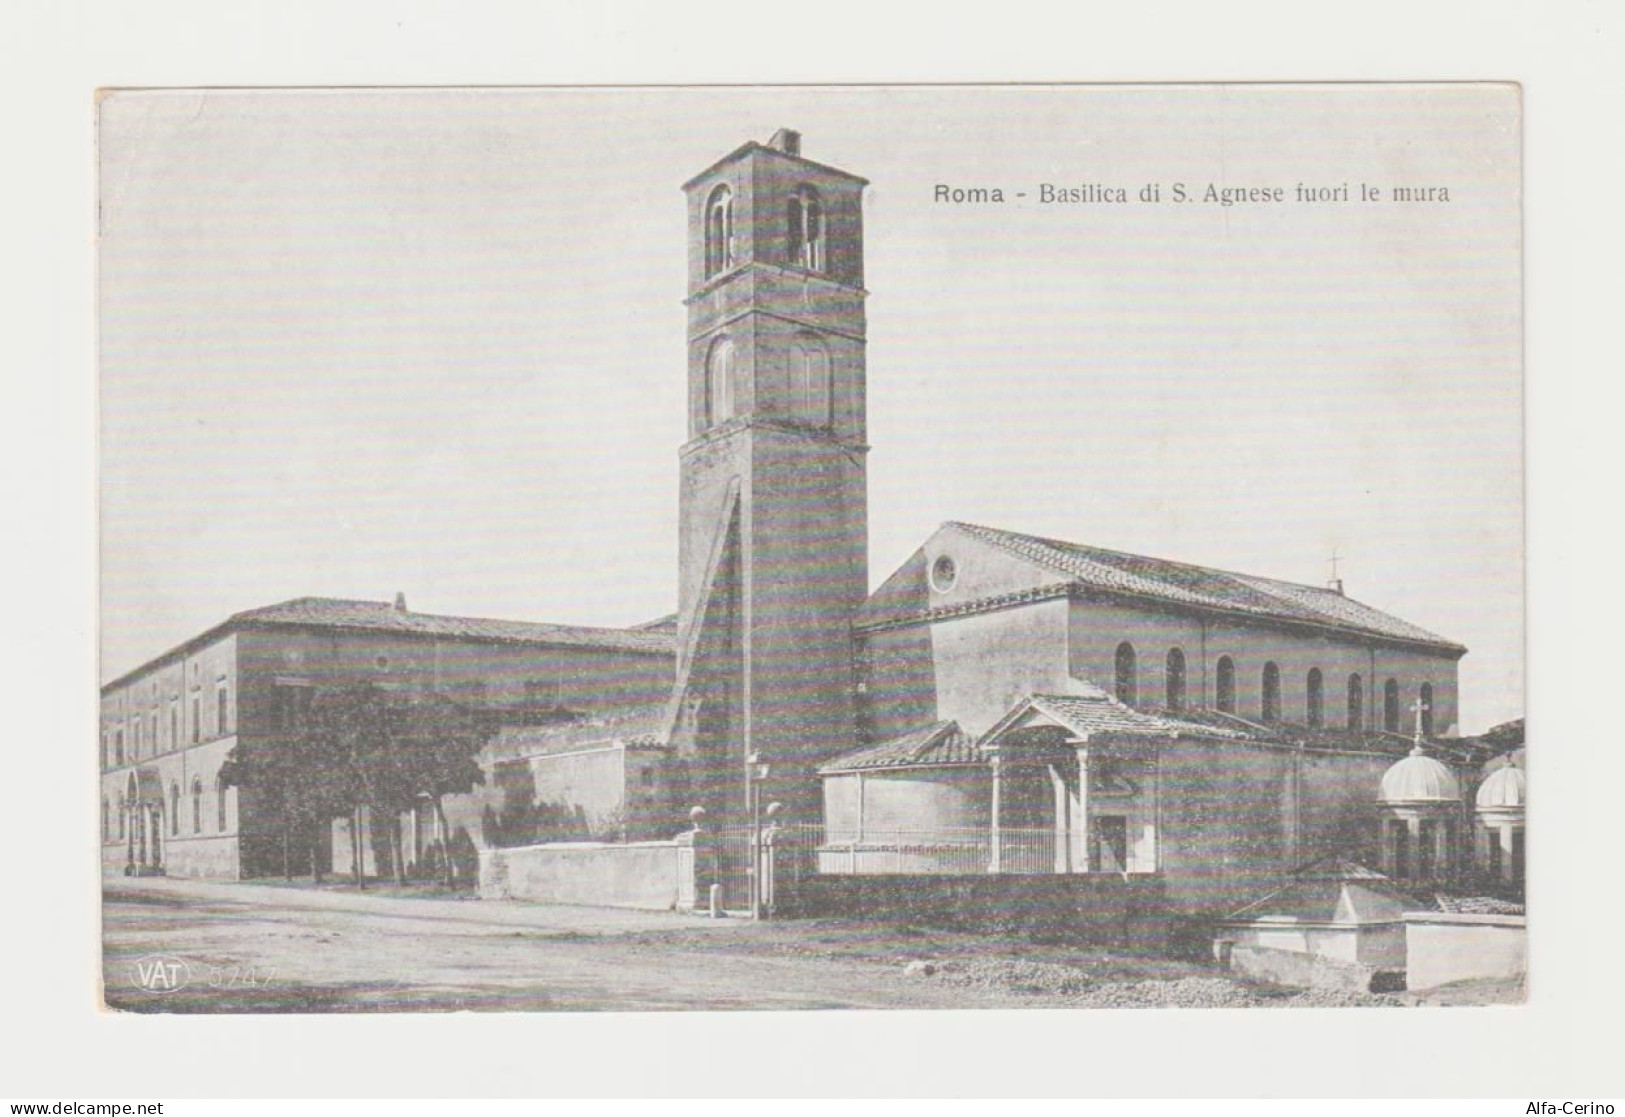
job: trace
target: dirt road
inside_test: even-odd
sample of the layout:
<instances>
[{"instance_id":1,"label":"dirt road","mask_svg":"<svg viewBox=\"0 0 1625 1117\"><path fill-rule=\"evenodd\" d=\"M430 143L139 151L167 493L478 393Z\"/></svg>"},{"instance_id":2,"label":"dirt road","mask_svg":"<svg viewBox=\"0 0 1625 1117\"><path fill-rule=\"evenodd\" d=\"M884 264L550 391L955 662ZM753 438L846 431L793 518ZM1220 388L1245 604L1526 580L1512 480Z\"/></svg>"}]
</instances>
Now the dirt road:
<instances>
[{"instance_id":1,"label":"dirt road","mask_svg":"<svg viewBox=\"0 0 1625 1117\"><path fill-rule=\"evenodd\" d=\"M1477 986L1399 998L1272 989L1233 979L1204 966L1156 957L1116 954L1002 938L850 921L751 922L654 912L548 905L261 884L215 883L150 878L108 881L104 889L104 987L111 1008L139 1012L303 1012L765 1009L896 1009L1014 1007L1213 1007L1479 1003L1521 1000L1521 985Z\"/></svg>"},{"instance_id":2,"label":"dirt road","mask_svg":"<svg viewBox=\"0 0 1625 1117\"><path fill-rule=\"evenodd\" d=\"M972 995L903 976L899 962L782 951L778 928L665 913L371 895L269 886L142 879L111 882L104 893L104 966L106 1001L114 1008L145 1012L275 1012L756 1008L920 1008L1002 1003L1004 997Z\"/></svg>"}]
</instances>

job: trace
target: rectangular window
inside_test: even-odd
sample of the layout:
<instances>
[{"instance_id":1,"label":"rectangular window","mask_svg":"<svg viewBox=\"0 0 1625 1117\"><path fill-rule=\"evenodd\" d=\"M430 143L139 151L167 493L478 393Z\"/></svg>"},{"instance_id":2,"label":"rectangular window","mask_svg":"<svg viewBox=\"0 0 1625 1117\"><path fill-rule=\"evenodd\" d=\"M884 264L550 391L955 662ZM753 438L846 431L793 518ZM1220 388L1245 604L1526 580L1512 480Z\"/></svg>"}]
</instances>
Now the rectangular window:
<instances>
[{"instance_id":1,"label":"rectangular window","mask_svg":"<svg viewBox=\"0 0 1625 1117\"><path fill-rule=\"evenodd\" d=\"M226 685L222 684L217 687L217 709L216 728L217 734L222 736L227 733L227 724L228 694Z\"/></svg>"},{"instance_id":2,"label":"rectangular window","mask_svg":"<svg viewBox=\"0 0 1625 1117\"><path fill-rule=\"evenodd\" d=\"M161 751L159 732L159 715L155 709L149 716L149 734L151 751L156 754Z\"/></svg>"},{"instance_id":3,"label":"rectangular window","mask_svg":"<svg viewBox=\"0 0 1625 1117\"><path fill-rule=\"evenodd\" d=\"M124 762L124 731L121 729L115 731L115 761L116 765L122 766Z\"/></svg>"},{"instance_id":4,"label":"rectangular window","mask_svg":"<svg viewBox=\"0 0 1625 1117\"><path fill-rule=\"evenodd\" d=\"M193 744L199 742L201 733L201 695L194 691L191 701L191 740Z\"/></svg>"},{"instance_id":5,"label":"rectangular window","mask_svg":"<svg viewBox=\"0 0 1625 1117\"><path fill-rule=\"evenodd\" d=\"M182 741L179 723L179 703L172 700L170 704L170 723L169 728L170 744L172 748L178 748Z\"/></svg>"}]
</instances>

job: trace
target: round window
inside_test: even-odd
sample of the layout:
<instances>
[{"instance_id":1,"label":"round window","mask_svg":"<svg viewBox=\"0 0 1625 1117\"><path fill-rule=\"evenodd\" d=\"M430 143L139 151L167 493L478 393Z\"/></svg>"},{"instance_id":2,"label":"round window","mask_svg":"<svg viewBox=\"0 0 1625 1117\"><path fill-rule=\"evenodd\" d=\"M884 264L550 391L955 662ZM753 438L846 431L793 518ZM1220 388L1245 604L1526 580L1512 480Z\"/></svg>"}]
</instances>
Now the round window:
<instances>
[{"instance_id":1,"label":"round window","mask_svg":"<svg viewBox=\"0 0 1625 1117\"><path fill-rule=\"evenodd\" d=\"M955 563L950 557L943 555L938 558L932 566L930 575L932 587L939 593L946 592L952 588L956 580L957 574Z\"/></svg>"}]
</instances>

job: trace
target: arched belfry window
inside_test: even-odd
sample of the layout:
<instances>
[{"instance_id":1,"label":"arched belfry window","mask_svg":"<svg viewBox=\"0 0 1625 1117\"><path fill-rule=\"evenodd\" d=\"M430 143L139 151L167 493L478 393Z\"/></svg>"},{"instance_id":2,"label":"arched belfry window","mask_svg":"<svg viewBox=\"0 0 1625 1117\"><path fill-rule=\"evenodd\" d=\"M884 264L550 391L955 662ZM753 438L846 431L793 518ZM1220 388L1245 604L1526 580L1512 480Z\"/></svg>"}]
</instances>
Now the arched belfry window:
<instances>
[{"instance_id":1,"label":"arched belfry window","mask_svg":"<svg viewBox=\"0 0 1625 1117\"><path fill-rule=\"evenodd\" d=\"M816 337L799 337L791 344L789 366L789 385L792 402L792 415L796 421L818 427L832 426L831 366L828 351Z\"/></svg>"},{"instance_id":2,"label":"arched belfry window","mask_svg":"<svg viewBox=\"0 0 1625 1117\"><path fill-rule=\"evenodd\" d=\"M712 345L707 356L706 375L706 418L708 426L715 426L732 418L734 414L735 370L735 347L731 339L724 337L716 340Z\"/></svg>"},{"instance_id":3,"label":"arched belfry window","mask_svg":"<svg viewBox=\"0 0 1625 1117\"><path fill-rule=\"evenodd\" d=\"M1434 695L1433 689L1430 683L1425 683L1420 687L1419 696L1422 706L1421 710L1422 732L1425 737L1432 737L1434 732L1434 713L1433 709Z\"/></svg>"},{"instance_id":4,"label":"arched belfry window","mask_svg":"<svg viewBox=\"0 0 1625 1117\"><path fill-rule=\"evenodd\" d=\"M1261 708L1262 720L1266 722L1274 722L1279 720L1281 715L1281 696L1280 671L1277 664L1272 661L1265 664L1262 675L1262 691Z\"/></svg>"},{"instance_id":5,"label":"arched belfry window","mask_svg":"<svg viewBox=\"0 0 1625 1117\"><path fill-rule=\"evenodd\" d=\"M1169 710L1178 710L1184 707L1186 699L1186 660L1183 651L1176 647L1169 650L1166 657L1165 672L1165 704Z\"/></svg>"},{"instance_id":6,"label":"arched belfry window","mask_svg":"<svg viewBox=\"0 0 1625 1117\"><path fill-rule=\"evenodd\" d=\"M180 788L178 782L172 781L170 786L169 797L170 830L171 836L178 836L180 821Z\"/></svg>"},{"instance_id":7,"label":"arched belfry window","mask_svg":"<svg viewBox=\"0 0 1625 1117\"><path fill-rule=\"evenodd\" d=\"M1357 672L1348 676L1347 687L1347 728L1356 730L1362 729L1364 724L1364 697L1363 680Z\"/></svg>"},{"instance_id":8,"label":"arched belfry window","mask_svg":"<svg viewBox=\"0 0 1625 1117\"><path fill-rule=\"evenodd\" d=\"M707 279L733 267L735 260L734 235L731 190L725 185L720 185L712 191L707 201L705 227L705 271Z\"/></svg>"},{"instance_id":9,"label":"arched belfry window","mask_svg":"<svg viewBox=\"0 0 1625 1117\"><path fill-rule=\"evenodd\" d=\"M1115 658L1115 694L1118 700L1127 705L1134 705L1137 701L1137 657L1134 649L1130 643L1124 642L1117 647Z\"/></svg>"},{"instance_id":10,"label":"arched belfry window","mask_svg":"<svg viewBox=\"0 0 1625 1117\"><path fill-rule=\"evenodd\" d=\"M824 213L821 201L816 191L809 187L802 187L791 196L787 204L788 256L792 264L815 271L823 271L825 267Z\"/></svg>"},{"instance_id":11,"label":"arched belfry window","mask_svg":"<svg viewBox=\"0 0 1625 1117\"><path fill-rule=\"evenodd\" d=\"M1322 671L1317 667L1308 672L1306 683L1306 723L1312 728L1321 728L1324 724L1324 683Z\"/></svg>"},{"instance_id":12,"label":"arched belfry window","mask_svg":"<svg viewBox=\"0 0 1625 1117\"><path fill-rule=\"evenodd\" d=\"M1222 712L1233 714L1236 708L1235 675L1235 665L1230 656L1221 656L1216 665L1215 702L1217 709Z\"/></svg>"},{"instance_id":13,"label":"arched belfry window","mask_svg":"<svg viewBox=\"0 0 1625 1117\"><path fill-rule=\"evenodd\" d=\"M1383 730L1390 732L1397 732L1400 728L1400 718L1399 685L1397 680L1391 678L1384 684L1383 709Z\"/></svg>"}]
</instances>

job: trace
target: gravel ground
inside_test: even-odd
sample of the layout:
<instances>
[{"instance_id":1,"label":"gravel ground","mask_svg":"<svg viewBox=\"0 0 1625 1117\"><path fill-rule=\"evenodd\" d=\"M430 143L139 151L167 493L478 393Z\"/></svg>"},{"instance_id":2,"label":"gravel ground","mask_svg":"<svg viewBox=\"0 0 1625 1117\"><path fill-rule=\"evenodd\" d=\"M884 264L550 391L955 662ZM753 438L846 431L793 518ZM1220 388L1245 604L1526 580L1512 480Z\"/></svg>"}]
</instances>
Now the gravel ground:
<instances>
[{"instance_id":1,"label":"gravel ground","mask_svg":"<svg viewBox=\"0 0 1625 1117\"><path fill-rule=\"evenodd\" d=\"M1164 1008L1287 1007L1350 1007L1397 1006L1407 1002L1393 996L1325 990L1290 992L1264 989L1222 976L1194 976L1162 980L1121 981L1103 980L1090 967L1012 959L986 958L916 966L914 972L924 980L935 980L987 990L1021 993L1048 998L1064 998L1068 1007L1091 1008L1159 1007Z\"/></svg>"}]
</instances>

